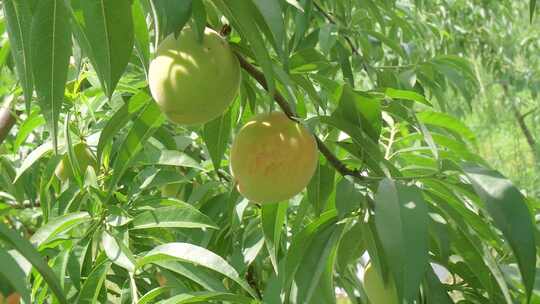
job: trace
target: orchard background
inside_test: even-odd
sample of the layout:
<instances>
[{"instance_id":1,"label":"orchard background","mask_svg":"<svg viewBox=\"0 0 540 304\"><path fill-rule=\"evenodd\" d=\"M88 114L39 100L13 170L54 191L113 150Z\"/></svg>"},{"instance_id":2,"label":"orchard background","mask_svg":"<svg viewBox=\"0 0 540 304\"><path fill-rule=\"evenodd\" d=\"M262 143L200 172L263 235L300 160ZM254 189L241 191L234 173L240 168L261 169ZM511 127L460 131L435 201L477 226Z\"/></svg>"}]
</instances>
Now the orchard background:
<instances>
[{"instance_id":1,"label":"orchard background","mask_svg":"<svg viewBox=\"0 0 540 304\"><path fill-rule=\"evenodd\" d=\"M537 257L540 237L536 219L540 205L539 42L539 24L534 17L537 1L416 0L3 0L0 24L0 97L0 294L14 302L43 303L376 303L379 295L391 295L393 303L540 303ZM188 28L201 37L206 27L220 33L241 65L241 83L234 101L219 117L205 124L185 126L168 121L153 98L148 83L149 67L161 42L169 35L176 37ZM260 204L246 200L237 190L230 168L230 147L240 129L257 114L280 111L315 135L319 160L313 177L303 192L282 202ZM374 287L363 280L366 266L381 281ZM55 173L60 163L66 175ZM202 92L203 84L192 89Z\"/></svg>"}]
</instances>

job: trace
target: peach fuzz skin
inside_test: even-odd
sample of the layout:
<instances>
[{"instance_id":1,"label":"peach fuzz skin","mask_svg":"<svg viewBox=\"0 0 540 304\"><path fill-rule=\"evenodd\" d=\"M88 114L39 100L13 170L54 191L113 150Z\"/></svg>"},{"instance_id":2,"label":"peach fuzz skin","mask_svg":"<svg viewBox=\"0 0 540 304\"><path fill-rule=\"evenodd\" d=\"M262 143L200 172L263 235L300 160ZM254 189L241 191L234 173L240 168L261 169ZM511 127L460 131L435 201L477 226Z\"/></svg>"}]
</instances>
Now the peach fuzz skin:
<instances>
[{"instance_id":1,"label":"peach fuzz skin","mask_svg":"<svg viewBox=\"0 0 540 304\"><path fill-rule=\"evenodd\" d=\"M251 201L259 203L276 203L289 199L303 190L308 184L316 169L318 158L318 154L316 142L312 134L303 126L290 120L285 114L278 112L257 115L242 127L235 139L231 151L230 166L239 191L242 195Z\"/></svg>"}]
</instances>

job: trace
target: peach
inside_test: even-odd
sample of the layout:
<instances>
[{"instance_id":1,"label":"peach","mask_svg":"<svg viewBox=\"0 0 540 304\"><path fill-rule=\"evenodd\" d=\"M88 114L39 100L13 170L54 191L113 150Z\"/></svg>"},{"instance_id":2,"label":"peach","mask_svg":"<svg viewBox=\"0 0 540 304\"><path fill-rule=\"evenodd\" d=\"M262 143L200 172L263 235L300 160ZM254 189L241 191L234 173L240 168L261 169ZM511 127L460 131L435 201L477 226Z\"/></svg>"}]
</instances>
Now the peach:
<instances>
[{"instance_id":1,"label":"peach","mask_svg":"<svg viewBox=\"0 0 540 304\"><path fill-rule=\"evenodd\" d=\"M385 287L384 281L378 272L370 264L365 268L364 279L364 287L367 295L371 303L378 304L376 303L394 304L398 304L398 298L395 286L392 279L390 277Z\"/></svg>"},{"instance_id":2,"label":"peach","mask_svg":"<svg viewBox=\"0 0 540 304\"><path fill-rule=\"evenodd\" d=\"M291 120L284 114L280 112L257 115L243 126L237 135L231 148L230 167L239 192L250 201L261 203L272 203L279 202L289 199L302 191L307 185L315 172L318 159L317 145L314 137L305 127Z\"/></svg>"},{"instance_id":3,"label":"peach","mask_svg":"<svg viewBox=\"0 0 540 304\"><path fill-rule=\"evenodd\" d=\"M162 111L169 120L177 124L186 125L202 124L216 118L226 111L238 93L241 77L239 61L226 41L216 31L206 28L202 42L198 41L196 36L191 28L184 28L177 38L172 34L165 38L160 44L156 52L156 56L150 65L148 79L151 93Z\"/></svg>"}]
</instances>

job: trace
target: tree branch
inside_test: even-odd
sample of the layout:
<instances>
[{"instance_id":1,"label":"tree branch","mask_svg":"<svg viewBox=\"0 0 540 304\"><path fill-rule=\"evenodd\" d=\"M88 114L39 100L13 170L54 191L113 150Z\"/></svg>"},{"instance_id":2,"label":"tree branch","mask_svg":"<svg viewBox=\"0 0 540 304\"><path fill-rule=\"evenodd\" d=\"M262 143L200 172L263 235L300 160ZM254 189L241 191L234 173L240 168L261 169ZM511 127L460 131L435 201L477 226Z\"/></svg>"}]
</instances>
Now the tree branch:
<instances>
[{"instance_id":1,"label":"tree branch","mask_svg":"<svg viewBox=\"0 0 540 304\"><path fill-rule=\"evenodd\" d=\"M9 107L0 107L0 145L8 135L12 128L14 126L16 122L16 117L11 111Z\"/></svg>"},{"instance_id":2,"label":"tree branch","mask_svg":"<svg viewBox=\"0 0 540 304\"><path fill-rule=\"evenodd\" d=\"M324 143L321 139L314 135L319 150L331 165L343 176L351 176L359 179L365 181L366 177L362 175L359 170L353 170L349 168L336 157ZM268 86L264 74L257 69L238 53L236 53L242 68L251 76L268 92ZM293 121L298 122L298 120L289 104L281 94L277 91L273 93L273 98L287 116Z\"/></svg>"},{"instance_id":3,"label":"tree branch","mask_svg":"<svg viewBox=\"0 0 540 304\"><path fill-rule=\"evenodd\" d=\"M532 150L534 155L536 155L537 151L536 150L536 141L528 127L525 121L524 117L519 111L514 103L512 101L512 110L520 128L527 141L528 144Z\"/></svg>"},{"instance_id":4,"label":"tree branch","mask_svg":"<svg viewBox=\"0 0 540 304\"><path fill-rule=\"evenodd\" d=\"M532 114L538 110L538 107L536 107L532 109L525 113L521 115L521 118L524 119L531 114Z\"/></svg>"},{"instance_id":5,"label":"tree branch","mask_svg":"<svg viewBox=\"0 0 540 304\"><path fill-rule=\"evenodd\" d=\"M517 122L531 150L536 161L538 162L538 157L540 157L539 153L537 149L536 141L525 121L526 115L522 115L519 110L515 104L513 100L510 100L512 111ZM504 92L504 96L509 99L509 91L507 83L502 83L502 87Z\"/></svg>"}]
</instances>

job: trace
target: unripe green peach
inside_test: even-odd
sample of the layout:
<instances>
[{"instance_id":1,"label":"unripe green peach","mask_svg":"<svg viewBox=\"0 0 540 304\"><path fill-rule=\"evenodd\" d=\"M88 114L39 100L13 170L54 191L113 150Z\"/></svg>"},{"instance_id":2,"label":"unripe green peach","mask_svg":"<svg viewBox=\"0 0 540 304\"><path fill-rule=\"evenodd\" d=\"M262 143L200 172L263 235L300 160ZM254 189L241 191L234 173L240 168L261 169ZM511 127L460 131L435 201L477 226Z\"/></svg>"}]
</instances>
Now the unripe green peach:
<instances>
[{"instance_id":1,"label":"unripe green peach","mask_svg":"<svg viewBox=\"0 0 540 304\"><path fill-rule=\"evenodd\" d=\"M98 169L97 166L97 162L91 152L88 148L85 143L78 143L73 147L76 159L79 165L80 172L83 176L89 166L93 167L96 173ZM57 166L55 170L55 174L60 180L65 181L73 176L73 173L71 165L69 161L68 154L66 153L63 158Z\"/></svg>"},{"instance_id":2,"label":"unripe green peach","mask_svg":"<svg viewBox=\"0 0 540 304\"><path fill-rule=\"evenodd\" d=\"M364 287L367 295L369 299L372 304L398 304L398 298L396 290L395 285L392 279L390 277L385 287L384 281L378 272L370 264L365 268L364 279Z\"/></svg>"},{"instance_id":3,"label":"unripe green peach","mask_svg":"<svg viewBox=\"0 0 540 304\"><path fill-rule=\"evenodd\" d=\"M242 127L235 139L231 149L230 163L232 174L237 184L238 191L245 197L254 202L265 203L281 202L290 198L302 191L307 186L315 171L318 158L317 146L314 137L304 126L292 121L284 114L280 112L257 115Z\"/></svg>"},{"instance_id":4,"label":"unripe green peach","mask_svg":"<svg viewBox=\"0 0 540 304\"><path fill-rule=\"evenodd\" d=\"M195 32L190 28L184 28L177 39L172 33L158 47L155 58L150 65L148 79L152 95L162 111L169 120L178 124L189 125L205 123L221 115L233 101L238 92L241 78L239 62L227 42L216 31L206 28L202 42L198 41Z\"/></svg>"}]
</instances>

